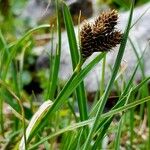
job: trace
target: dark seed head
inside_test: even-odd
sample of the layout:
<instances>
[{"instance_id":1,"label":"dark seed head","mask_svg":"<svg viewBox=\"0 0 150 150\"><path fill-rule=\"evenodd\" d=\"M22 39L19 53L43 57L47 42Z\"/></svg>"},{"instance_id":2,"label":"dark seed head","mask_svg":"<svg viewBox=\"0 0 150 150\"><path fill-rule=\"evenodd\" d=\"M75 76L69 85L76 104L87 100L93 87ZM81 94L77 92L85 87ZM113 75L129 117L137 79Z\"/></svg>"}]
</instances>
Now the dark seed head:
<instances>
[{"instance_id":1,"label":"dark seed head","mask_svg":"<svg viewBox=\"0 0 150 150\"><path fill-rule=\"evenodd\" d=\"M89 57L93 52L92 50L94 49L92 49L93 43L93 34L91 25L89 23L85 23L81 30L80 34L81 42L81 53L83 58Z\"/></svg>"},{"instance_id":2,"label":"dark seed head","mask_svg":"<svg viewBox=\"0 0 150 150\"><path fill-rule=\"evenodd\" d=\"M99 16L96 20L94 24L94 26L95 26L99 27L102 23L104 27L108 29L106 30L111 30L111 32L114 28L116 24L117 25L118 14L116 10L111 10L113 11L110 10L105 12L104 12L101 14Z\"/></svg>"},{"instance_id":3,"label":"dark seed head","mask_svg":"<svg viewBox=\"0 0 150 150\"><path fill-rule=\"evenodd\" d=\"M116 30L115 27L117 24L118 15L117 11L113 10L111 11L103 12L95 21L93 24L85 23L84 24L82 28L80 33L81 41L81 54L84 59L85 59L91 55L92 55L93 52L102 52L111 50L114 47L118 44L119 44L122 38L122 36L121 32Z\"/></svg>"}]
</instances>

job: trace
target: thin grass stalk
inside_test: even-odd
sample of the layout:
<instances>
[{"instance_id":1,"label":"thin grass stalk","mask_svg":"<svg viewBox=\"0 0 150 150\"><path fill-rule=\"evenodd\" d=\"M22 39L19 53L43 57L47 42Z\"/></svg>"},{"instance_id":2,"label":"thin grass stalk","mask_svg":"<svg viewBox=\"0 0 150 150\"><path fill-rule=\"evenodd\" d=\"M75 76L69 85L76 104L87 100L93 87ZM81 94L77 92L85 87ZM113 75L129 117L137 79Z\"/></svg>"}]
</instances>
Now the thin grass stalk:
<instances>
[{"instance_id":1,"label":"thin grass stalk","mask_svg":"<svg viewBox=\"0 0 150 150\"><path fill-rule=\"evenodd\" d=\"M17 62L14 60L11 65L12 78L13 86L14 91L18 97L19 99L21 95L20 96L21 91L20 93L20 88L18 80L19 79L18 76L19 74L17 66ZM13 128L17 129L19 124L19 119L14 116L14 121L13 119L14 123L13 123L15 127ZM25 130L24 128L23 132ZM19 111L20 113L20 108Z\"/></svg>"},{"instance_id":2,"label":"thin grass stalk","mask_svg":"<svg viewBox=\"0 0 150 150\"><path fill-rule=\"evenodd\" d=\"M96 105L99 99L100 92L98 91L100 90L97 90L95 95L93 103L91 107L92 108ZM89 117L91 116L90 114Z\"/></svg>"},{"instance_id":3,"label":"thin grass stalk","mask_svg":"<svg viewBox=\"0 0 150 150\"><path fill-rule=\"evenodd\" d=\"M0 132L3 137L4 137L4 125L3 112L3 100L0 96L1 100L0 98ZM1 94L1 90L0 88L0 92Z\"/></svg>"},{"instance_id":4,"label":"thin grass stalk","mask_svg":"<svg viewBox=\"0 0 150 150\"><path fill-rule=\"evenodd\" d=\"M113 117L109 117L111 118L106 119L106 123L105 120L103 123L105 124L99 123L102 125L96 133L94 134L98 133L96 134L99 134L93 146L92 145L92 149L102 149L102 142L106 133L107 132L110 125L113 119Z\"/></svg>"},{"instance_id":5,"label":"thin grass stalk","mask_svg":"<svg viewBox=\"0 0 150 150\"><path fill-rule=\"evenodd\" d=\"M67 150L69 146L70 141L71 143L71 137L72 135L71 130L70 132L64 133L63 136L61 143L60 149L63 150Z\"/></svg>"},{"instance_id":6,"label":"thin grass stalk","mask_svg":"<svg viewBox=\"0 0 150 150\"><path fill-rule=\"evenodd\" d=\"M12 68L11 68L13 80L15 92L19 99L21 98L22 82L22 77L21 79L23 69L24 55L25 51L27 48L31 43L29 41L23 48L22 53L20 57L19 63L19 67L16 66L18 66L17 61L13 60L12 65L11 63ZM19 124L19 122L18 118L15 118L15 124ZM25 136L25 132L26 128L25 125L23 125L24 129L23 128L24 134ZM22 113L22 108L21 110L22 115L23 113L23 117L25 115L24 112Z\"/></svg>"},{"instance_id":7,"label":"thin grass stalk","mask_svg":"<svg viewBox=\"0 0 150 150\"><path fill-rule=\"evenodd\" d=\"M134 78L136 72L138 68L139 63L138 65L137 63L137 66L136 66L134 71L125 89L123 93L120 97L120 98L117 103L112 109L113 110L120 107L121 105L122 107L125 103L125 101L127 101L126 104L127 103L129 99L129 95L131 95L130 93L128 96L128 92L130 88L130 87L132 84L132 82ZM107 119L103 120L103 124L102 122L100 123L98 128L101 128L101 126L106 124L110 124L114 116L109 117L111 118L105 118ZM101 135L101 133L97 140L97 142L100 138L101 140L104 135ZM123 103L120 105L118 105L122 98L123 98ZM106 127L108 128L110 126L107 125ZM130 90L131 92L133 91L131 90ZM107 130L106 128L105 130ZM124 97L125 96L127 97Z\"/></svg>"},{"instance_id":8,"label":"thin grass stalk","mask_svg":"<svg viewBox=\"0 0 150 150\"><path fill-rule=\"evenodd\" d=\"M73 70L74 70L78 63L78 62L82 62L81 57L81 55L79 58L78 46L77 48L77 43L74 31L72 17L71 19L71 15L67 6L65 3L62 3L63 13L65 25L67 30L68 38L70 49L72 64ZM80 120L82 121L88 119L87 106L87 102L85 93L84 82L81 82L79 86L76 88L76 92L78 103L79 110L80 116ZM85 131L88 132L88 131L89 130ZM80 71L79 69L78 71Z\"/></svg>"},{"instance_id":9,"label":"thin grass stalk","mask_svg":"<svg viewBox=\"0 0 150 150\"><path fill-rule=\"evenodd\" d=\"M118 127L117 134L115 138L115 142L114 149L116 150L120 150L120 141L121 135L121 131L123 124L124 120L124 116L122 116L119 122Z\"/></svg>"},{"instance_id":10,"label":"thin grass stalk","mask_svg":"<svg viewBox=\"0 0 150 150\"><path fill-rule=\"evenodd\" d=\"M126 1L122 0L124 1L113 0L122 8L124 8L128 10L129 8L128 3L127 5Z\"/></svg>"},{"instance_id":11,"label":"thin grass stalk","mask_svg":"<svg viewBox=\"0 0 150 150\"><path fill-rule=\"evenodd\" d=\"M145 79L144 65L141 61L139 57L138 51L137 53L135 46L134 45L134 44L130 38L129 39L129 40L134 51L137 58L140 63L140 66L142 74L142 80ZM141 96L144 97L148 96L149 95L148 84L145 84L143 88L141 90ZM144 108L145 104L142 104L140 107L140 114L141 120L143 118ZM147 113L149 117L150 114L150 110L149 112L150 107L150 103L148 101L146 107L147 105ZM150 149L150 131L148 133L148 141L147 148ZM150 120L148 117L148 125L149 129L150 129ZM147 45L143 53L143 55L146 50L147 48ZM149 9L149 8L143 13L145 14ZM143 15L140 17L141 18ZM132 127L133 129L133 124Z\"/></svg>"},{"instance_id":12,"label":"thin grass stalk","mask_svg":"<svg viewBox=\"0 0 150 150\"><path fill-rule=\"evenodd\" d=\"M131 145L131 149L134 148L132 146L133 145L133 139L134 139L134 108L133 108L130 110L130 127L129 127L130 128L130 145ZM131 98L132 99L132 98ZM133 100L132 101L133 101Z\"/></svg>"},{"instance_id":13,"label":"thin grass stalk","mask_svg":"<svg viewBox=\"0 0 150 150\"><path fill-rule=\"evenodd\" d=\"M141 18L142 19L143 16L147 13L150 8L149 6L139 17L131 26L130 29L134 27L138 22Z\"/></svg>"},{"instance_id":14,"label":"thin grass stalk","mask_svg":"<svg viewBox=\"0 0 150 150\"><path fill-rule=\"evenodd\" d=\"M102 96L104 92L105 82L105 73L106 59L106 55L103 60L102 67L101 81L100 86L100 98Z\"/></svg>"},{"instance_id":15,"label":"thin grass stalk","mask_svg":"<svg viewBox=\"0 0 150 150\"><path fill-rule=\"evenodd\" d=\"M47 28L51 26L46 24L44 25L42 25L37 27L30 30L21 38L17 41L10 45L8 48L11 50L8 57L5 61L5 70L3 71L2 78L5 79L9 68L9 66L11 63L11 62L15 56L17 49L22 42L34 32L38 30L43 28Z\"/></svg>"},{"instance_id":16,"label":"thin grass stalk","mask_svg":"<svg viewBox=\"0 0 150 150\"><path fill-rule=\"evenodd\" d=\"M97 145L99 149L103 149L99 147L101 144L103 137L104 139L105 134L109 127L114 117L115 116L110 116L112 117L106 118L102 121L104 122L100 122L99 126L98 129L99 127L98 131L95 132L99 133L99 135L94 145L95 149ZM128 101L128 100L130 96L128 96L126 101ZM115 107L115 106L111 109L113 110ZM99 130L102 130L100 133ZM131 91L133 90L129 90ZM130 93L132 92L128 92Z\"/></svg>"},{"instance_id":17,"label":"thin grass stalk","mask_svg":"<svg viewBox=\"0 0 150 150\"><path fill-rule=\"evenodd\" d=\"M85 77L90 70L104 57L105 53L102 53L100 54L94 59L83 69L79 72L78 71L82 65L82 63L79 63L74 71L74 73L73 74L64 87L55 100L55 101L51 107L47 108L46 113L44 116L43 118L43 116L39 116L40 119L41 117L40 124L39 122L37 126L31 131L33 132L28 133L29 137L28 136L28 141L26 142L29 142L35 134L36 133L43 127L48 120L49 116L56 111L66 102L66 100L68 97L75 89L81 82ZM33 123L36 124L36 123L37 122Z\"/></svg>"},{"instance_id":18,"label":"thin grass stalk","mask_svg":"<svg viewBox=\"0 0 150 150\"><path fill-rule=\"evenodd\" d=\"M83 122L76 123L63 129L59 130L59 131L44 138L42 140L35 144L31 146L28 150L34 149L41 144L47 140L48 140L56 136L58 136L58 135L66 132L69 131L85 126L90 124L94 122L95 118L94 116L94 118L86 120L87 121L81 121ZM138 100L124 106L122 106L114 110L112 110L104 114L102 114L102 116L100 120L101 122L101 119L104 119L112 116L116 114L130 110L130 109L135 107L143 103L150 101L150 96L149 96L147 97L146 97L142 99ZM132 91L131 92L132 94Z\"/></svg>"},{"instance_id":19,"label":"thin grass stalk","mask_svg":"<svg viewBox=\"0 0 150 150\"><path fill-rule=\"evenodd\" d=\"M150 95L148 87L148 86L147 82L142 89L142 97L145 97ZM150 149L150 118L148 117L148 130L149 128L148 133L148 138L147 143L148 141L147 148ZM146 102L146 105L145 105L147 108L147 116L149 116L150 116L150 102ZM143 103L143 105L144 105L144 104ZM143 108L144 108L144 107L143 106ZM143 109L143 111L144 111L144 110Z\"/></svg>"},{"instance_id":20,"label":"thin grass stalk","mask_svg":"<svg viewBox=\"0 0 150 150\"><path fill-rule=\"evenodd\" d=\"M45 99L50 99L51 96L50 95L51 91L50 93L51 87L51 85L53 72L54 68L53 70L54 66L54 62L55 58L54 59L55 55L53 58L53 50L54 48L53 43L54 45L53 40L51 40L51 50L49 64L49 76L47 88L45 96ZM52 26L51 28L51 39L53 39L54 33L54 31L52 30L54 30ZM57 51L57 45L56 43L56 48L55 48Z\"/></svg>"},{"instance_id":21,"label":"thin grass stalk","mask_svg":"<svg viewBox=\"0 0 150 150\"><path fill-rule=\"evenodd\" d=\"M142 75L142 80L144 80L146 76L145 77L144 66L144 62L141 61L143 60L141 60L139 55L132 40L131 39L130 37L129 40L129 41L133 49L138 61L140 62L140 67ZM146 96L147 94L148 96L148 86L146 83L143 88L140 90L141 92L142 97ZM140 107L140 115L142 121L144 110L144 108L145 104L142 104ZM142 55L144 55L145 52L147 48L147 45L146 48L144 50Z\"/></svg>"},{"instance_id":22,"label":"thin grass stalk","mask_svg":"<svg viewBox=\"0 0 150 150\"><path fill-rule=\"evenodd\" d=\"M121 134L121 130L124 124L123 124L125 120L125 114L124 112L119 122L117 133L115 140L116 138L115 143L114 147L116 149L114 150L119 150L120 148L120 142ZM125 104L126 106L128 104L131 96L132 90L132 88L131 88L127 97Z\"/></svg>"},{"instance_id":23,"label":"thin grass stalk","mask_svg":"<svg viewBox=\"0 0 150 150\"><path fill-rule=\"evenodd\" d=\"M44 25L40 26L31 30L25 34L22 38L13 44L9 46L8 47L1 33L0 31L0 37L3 42L4 46L3 50L2 48L3 52L3 53L0 65L1 70L3 70L3 72L0 72L0 76L3 81L5 81L9 67L9 66L15 55L15 53L17 49L17 48L23 40L25 40L32 32L37 30L43 28L47 27L47 25ZM3 115L2 117L3 111L2 113L3 109L3 101L1 98L0 103L0 121L2 132L3 130ZM21 103L19 104L22 111L22 113L23 119L22 117L23 124L25 124L24 111L21 107ZM11 51L10 52L9 56L8 54L8 50L13 50ZM21 115L16 112L16 113L19 117ZM0 89L0 93L2 92L1 90L3 89ZM25 125L22 126L25 128ZM4 67L5 64L5 69ZM25 130L24 133L25 135Z\"/></svg>"},{"instance_id":24,"label":"thin grass stalk","mask_svg":"<svg viewBox=\"0 0 150 150\"><path fill-rule=\"evenodd\" d=\"M146 51L143 52L141 57L139 57L138 62L131 77L129 80L129 81L126 86L126 87L120 97L118 101L119 103L120 99L121 99L127 94L128 90L129 90L134 78L137 71L138 67L140 64L142 59L145 52ZM98 101L98 103L94 106L93 104L94 108L92 108L92 111L90 113L90 117L94 115L94 112L98 111L97 110L98 104L99 106L100 101ZM144 85L149 79L148 77L145 81L144 79L144 82L142 84ZM138 87L142 85L140 83ZM135 89L135 90L136 91L138 88ZM116 106L118 104L117 102Z\"/></svg>"},{"instance_id":25,"label":"thin grass stalk","mask_svg":"<svg viewBox=\"0 0 150 150\"><path fill-rule=\"evenodd\" d=\"M123 105L124 105L124 103L128 93L128 89L129 90L134 78L136 72L138 68L138 63L137 66L136 66L134 71L126 87L120 97L117 103L112 109L112 110L117 108ZM134 88L132 91L132 95L133 94L138 91L141 87L143 87L145 83L147 83L150 79L150 77L148 77L135 87ZM95 105L90 114L90 117L94 116L94 115L97 110L98 104L99 106L100 101L97 101L99 102Z\"/></svg>"},{"instance_id":26,"label":"thin grass stalk","mask_svg":"<svg viewBox=\"0 0 150 150\"><path fill-rule=\"evenodd\" d=\"M52 67L54 68L52 70L51 81L49 81L50 85L47 95L47 99L52 99L50 100L54 99L54 95L56 90L56 87L58 79L58 75L60 63L61 49L61 22L60 24L61 17L59 5L59 1L57 0L56 0L56 4L57 20L57 28L58 44L56 49L56 53L54 59L54 63Z\"/></svg>"},{"instance_id":27,"label":"thin grass stalk","mask_svg":"<svg viewBox=\"0 0 150 150\"><path fill-rule=\"evenodd\" d=\"M133 107L134 104L134 107L138 106L138 104L141 104L150 100L150 96L148 96L146 97L141 99L133 102L124 106L122 106L113 110L109 111L111 112L106 113L103 115L101 116L105 118L106 117L111 116L115 114L117 113L115 112L120 112L120 109L122 111L126 111L128 107L128 109L134 108Z\"/></svg>"},{"instance_id":28,"label":"thin grass stalk","mask_svg":"<svg viewBox=\"0 0 150 150\"><path fill-rule=\"evenodd\" d=\"M17 62L14 60L11 65L11 70L12 68L11 72L12 70L12 76L14 84L12 85L14 85L14 89L17 96L20 97L20 95L21 97L20 92L21 94L18 80L18 74L19 74L17 66Z\"/></svg>"},{"instance_id":29,"label":"thin grass stalk","mask_svg":"<svg viewBox=\"0 0 150 150\"><path fill-rule=\"evenodd\" d=\"M141 86L143 85L141 83L130 92L132 93L136 91L134 90L138 90L140 87ZM110 112L109 114L111 115L113 113ZM146 81L147 81L147 80L146 79ZM145 82L144 81L144 83L145 83ZM128 97L128 99L129 99L129 98ZM123 101L124 101L124 100L123 99ZM107 114L107 113L106 112L106 114ZM93 119L92 118L92 120L93 120ZM102 122L102 124L103 124L103 123Z\"/></svg>"},{"instance_id":30,"label":"thin grass stalk","mask_svg":"<svg viewBox=\"0 0 150 150\"><path fill-rule=\"evenodd\" d=\"M22 121L23 119L22 115L14 108L10 105L10 107L12 111L12 112L14 115L16 117L20 120ZM25 123L28 124L30 122L26 119L25 118ZM4 96L2 92L0 98L1 97L2 99ZM2 81L0 79L0 85ZM5 91L1 91L3 92ZM9 104L8 103L8 105L9 105Z\"/></svg>"},{"instance_id":31,"label":"thin grass stalk","mask_svg":"<svg viewBox=\"0 0 150 150\"><path fill-rule=\"evenodd\" d=\"M2 52L1 50L1 55L0 59L1 57L0 66L0 78L2 78L2 72L4 69L3 70L4 62L4 57L7 58L8 48L7 44L3 35L0 29L0 39L3 45ZM4 126L3 111L3 100L1 97L0 102L0 131L3 136L4 136ZM2 92L0 87L0 94Z\"/></svg>"},{"instance_id":32,"label":"thin grass stalk","mask_svg":"<svg viewBox=\"0 0 150 150\"><path fill-rule=\"evenodd\" d=\"M33 42L29 41L25 44L24 45L24 46L22 50L19 62L19 83L21 91L23 88L23 83L22 79L24 67L24 63L26 55L25 57L25 55L28 50L28 49L31 45L31 43Z\"/></svg>"},{"instance_id":33,"label":"thin grass stalk","mask_svg":"<svg viewBox=\"0 0 150 150\"><path fill-rule=\"evenodd\" d=\"M13 91L12 93L12 91L6 83L1 80L0 79L0 84L7 89L12 96L16 99L20 107L22 116L22 119L23 133L25 145L25 150L27 149L26 135L26 127L25 114L21 99L16 95L15 95Z\"/></svg>"},{"instance_id":34,"label":"thin grass stalk","mask_svg":"<svg viewBox=\"0 0 150 150\"><path fill-rule=\"evenodd\" d=\"M120 47L116 60L113 70L112 75L107 87L106 88L103 98L102 98L97 112L96 117L91 129L90 130L89 134L86 141L85 142L83 149L83 150L87 150L90 144L90 142L92 138L93 132L94 134L95 129L97 126L99 118L100 118L104 108L110 92L116 77L121 61L121 60L123 56L127 40L127 39L129 32L132 18L133 10L134 2L132 2L132 6L131 6L129 18L127 26L124 34L123 37Z\"/></svg>"},{"instance_id":35,"label":"thin grass stalk","mask_svg":"<svg viewBox=\"0 0 150 150\"><path fill-rule=\"evenodd\" d=\"M128 38L131 45L135 54L135 56L136 56L139 63L140 68L141 70L143 80L145 77L144 69L144 65L142 61L142 59L140 59L140 57L133 42L130 37ZM146 47L142 55L143 56L146 50Z\"/></svg>"},{"instance_id":36,"label":"thin grass stalk","mask_svg":"<svg viewBox=\"0 0 150 150\"><path fill-rule=\"evenodd\" d=\"M84 133L84 128L82 128L78 130L78 134L76 138L74 139L77 141L76 145L74 145L73 149L75 150L79 150L81 146L81 142L83 141L82 137L83 131Z\"/></svg>"},{"instance_id":37,"label":"thin grass stalk","mask_svg":"<svg viewBox=\"0 0 150 150\"><path fill-rule=\"evenodd\" d=\"M147 108L148 122L148 130L149 128L148 133L147 146L146 146L148 150L150 149L150 116L149 118L150 114L150 102L147 102Z\"/></svg>"},{"instance_id":38,"label":"thin grass stalk","mask_svg":"<svg viewBox=\"0 0 150 150\"><path fill-rule=\"evenodd\" d=\"M81 134L82 136L83 128L80 129L79 128L77 133L75 132L74 131L74 136L72 142L71 140L69 150L77 150L78 147L80 147L80 139L82 138Z\"/></svg>"},{"instance_id":39,"label":"thin grass stalk","mask_svg":"<svg viewBox=\"0 0 150 150\"><path fill-rule=\"evenodd\" d=\"M0 77L2 77L2 74L3 68L5 64L5 59L6 59L8 55L8 51L9 49L6 41L0 29L0 39L3 45L3 48L1 50L1 55L0 59L1 57L0 66Z\"/></svg>"},{"instance_id":40,"label":"thin grass stalk","mask_svg":"<svg viewBox=\"0 0 150 150\"><path fill-rule=\"evenodd\" d=\"M138 63L134 70L134 71L130 79L129 80L129 81L124 91L120 97L117 103L111 110L118 108L121 106L122 106L126 103L124 102L128 100L125 99L129 99L128 92L130 90L130 86L131 86L136 72L138 68L139 63ZM104 124L107 123L107 118L104 122ZM123 104L122 102L120 106L120 102L122 101L123 98ZM133 92L132 94L134 94ZM100 124L99 126L101 126ZM113 116L112 117L113 119Z\"/></svg>"},{"instance_id":41,"label":"thin grass stalk","mask_svg":"<svg viewBox=\"0 0 150 150\"><path fill-rule=\"evenodd\" d=\"M68 100L68 105L70 109L70 110L72 113L76 121L77 122L78 122L78 118L75 112L73 107L69 101Z\"/></svg>"}]
</instances>

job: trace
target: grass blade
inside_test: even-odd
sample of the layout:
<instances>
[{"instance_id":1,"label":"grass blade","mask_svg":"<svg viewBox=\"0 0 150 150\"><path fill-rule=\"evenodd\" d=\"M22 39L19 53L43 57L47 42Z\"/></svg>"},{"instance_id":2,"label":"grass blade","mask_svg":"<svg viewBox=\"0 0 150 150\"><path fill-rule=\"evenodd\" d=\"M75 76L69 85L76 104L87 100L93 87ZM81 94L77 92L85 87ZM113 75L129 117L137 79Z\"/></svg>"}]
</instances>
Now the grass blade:
<instances>
[{"instance_id":1,"label":"grass blade","mask_svg":"<svg viewBox=\"0 0 150 150\"><path fill-rule=\"evenodd\" d=\"M62 8L63 12L64 20L68 36L68 38L70 49L72 63L73 69L74 70L77 65L79 61L79 54L77 44L76 38L74 30L73 21L72 23L71 15L67 6L64 2L62 5L63 5L63 10ZM80 120L82 121L87 119L88 117L87 108L87 104L85 92L84 84L82 81L78 87L77 86L76 92L78 103L79 110L80 114Z\"/></svg>"},{"instance_id":2,"label":"grass blade","mask_svg":"<svg viewBox=\"0 0 150 150\"><path fill-rule=\"evenodd\" d=\"M58 0L56 0L56 4L57 18L57 30L58 40L58 44L56 48L56 52L53 62L54 60L54 65L52 62L52 68L50 77L52 77L48 79L50 79L49 82L48 86L46 99L50 99L53 100L54 98L54 96L55 92L58 79L58 75L60 63L61 49L61 29L60 22L61 18L60 20L61 17L59 5Z\"/></svg>"},{"instance_id":3,"label":"grass blade","mask_svg":"<svg viewBox=\"0 0 150 150\"><path fill-rule=\"evenodd\" d=\"M121 61L122 58L124 53L127 40L130 28L132 18L133 10L134 3L133 1L132 6L130 10L130 13L128 23L124 34L123 37L119 50L116 60L113 70L112 75L107 87L106 88L103 98L102 97L101 102L97 112L96 117L89 134L83 148L83 150L87 150L90 144L90 141L94 132L95 129L98 123L98 121L102 113L106 103L108 97L111 90L112 86L114 82L119 68Z\"/></svg>"},{"instance_id":4,"label":"grass blade","mask_svg":"<svg viewBox=\"0 0 150 150\"><path fill-rule=\"evenodd\" d=\"M88 120L77 123L76 123L65 128L60 130L55 133L48 136L42 139L42 140L35 144L30 147L29 150L34 149L39 145L48 140L54 137L59 135L60 134L65 133L65 132L74 130L81 127L85 126L94 122L95 118L91 118L93 119L88 119ZM107 113L103 114L102 115L100 120L99 121L101 121L101 120L112 116L113 115L115 115L122 112L127 111L143 103L150 101L150 96L146 97L142 99L138 100L126 105L119 108L111 111Z\"/></svg>"},{"instance_id":5,"label":"grass blade","mask_svg":"<svg viewBox=\"0 0 150 150\"><path fill-rule=\"evenodd\" d=\"M55 100L55 101L51 107L50 108L46 108L47 110L45 115L43 116L39 116L40 121L36 127L32 130L29 131L31 131L28 136L27 143L31 140L34 135L39 131L40 127L43 127L44 123L48 120L49 116L60 108L66 101L66 100L69 96L82 81L85 77L98 62L104 57L105 53L102 53L100 54L93 60L82 70L78 73L78 66L75 70L72 76L66 84L60 93ZM35 120L35 124L37 123Z\"/></svg>"},{"instance_id":6,"label":"grass blade","mask_svg":"<svg viewBox=\"0 0 150 150\"><path fill-rule=\"evenodd\" d=\"M31 134L35 128L39 125L40 122L46 114L48 109L50 108L48 107L51 107L53 103L51 103L53 102L49 100L45 102L40 106L40 107L36 113L35 113L30 122L27 128L26 133L26 139L27 141L30 140ZM20 150L25 150L25 148L24 135L22 138L19 146Z\"/></svg>"},{"instance_id":7,"label":"grass blade","mask_svg":"<svg viewBox=\"0 0 150 150\"><path fill-rule=\"evenodd\" d=\"M37 27L30 30L21 38L9 47L10 55L9 53L8 58L6 61L4 58L5 62L5 70L3 71L2 78L5 79L8 71L9 66L12 60L15 56L17 49L22 42L29 36L34 32L40 29L44 28L48 28L51 26L47 24L43 25Z\"/></svg>"}]
</instances>

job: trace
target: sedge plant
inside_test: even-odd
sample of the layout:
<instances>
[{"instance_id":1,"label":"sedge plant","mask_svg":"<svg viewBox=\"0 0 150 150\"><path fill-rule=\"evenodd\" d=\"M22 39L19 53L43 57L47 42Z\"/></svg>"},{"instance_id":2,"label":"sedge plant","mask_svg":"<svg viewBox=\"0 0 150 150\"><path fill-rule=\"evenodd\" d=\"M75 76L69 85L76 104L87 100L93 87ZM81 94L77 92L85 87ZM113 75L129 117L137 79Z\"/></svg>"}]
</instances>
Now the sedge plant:
<instances>
[{"instance_id":1,"label":"sedge plant","mask_svg":"<svg viewBox=\"0 0 150 150\"><path fill-rule=\"evenodd\" d=\"M132 146L134 136L134 130L135 125L133 121L134 117L135 107L140 105L142 110L144 109L142 105L146 102L147 106L149 107L150 96L146 93L145 89L147 89L147 84L150 79L150 77L146 77L143 73L143 79L138 85L134 85L134 78L138 68L140 66L142 71L144 72L141 61L144 54L140 55L136 54L138 63L134 69L131 76L122 89L118 92L119 94L117 103L107 112L103 112L110 93L115 82L117 82L117 75L123 55L124 54L129 32L132 28L131 24L134 2L132 4L130 11L129 19L124 34L116 28L118 21L118 12L115 10L109 10L102 13L91 23L85 21L82 26L79 33L79 40L77 40L74 30L72 18L68 7L65 2L56 0L57 24L57 31L58 41L55 47L56 48L56 52L53 58L52 65L46 89L44 89L44 99L42 104L32 116L30 120L27 117L22 98L22 82L21 75L22 77L24 53L31 43L29 37L33 32L42 28L50 28L50 25L43 25L30 30L21 39L8 45L5 41L1 33L0 36L3 46L1 53L0 67L2 71L0 73L1 77L0 82L0 101L1 99L0 108L2 108L0 112L1 130L4 135L4 127L3 106L4 101L10 106L14 115L18 121L14 121L17 127L17 122L21 123L22 128L13 133L9 139L9 143L14 136L21 135L22 138L17 141L16 147L21 150L26 149L37 149L42 143L46 149L54 149L55 144L59 145L59 149L81 149L85 150L90 149L102 149L103 140L108 133L112 130L112 126L114 116L119 114L119 120L118 127L115 127L116 135L116 139L113 143L113 148L118 149L120 148L121 136L128 112L131 120L130 123L130 141ZM58 74L60 68L61 46L61 15L62 13L66 29L71 57L73 73L66 83L63 88L57 91L57 86L59 81ZM100 99L95 101L90 110L88 106L87 96L84 84L84 80L88 73L101 61L103 61L102 78L102 89L100 86ZM117 46L120 43L120 46L116 60L113 68L111 77L106 88L104 83L105 79L105 69L107 53ZM69 122L65 127L61 128L58 124L62 124L64 123L59 114L64 110L61 108L65 106L70 109L72 113L69 116ZM24 46L22 52L22 59L20 62L20 67L18 71L16 67L15 59L17 51L23 44ZM79 111L79 117L77 114L73 104L71 103L72 97L70 97L73 92L77 100L77 107ZM95 52L100 53L88 63L84 67L83 64ZM11 67L13 83L8 83L8 72ZM139 89L145 93L137 96L136 95ZM136 53L136 49L131 39L130 41L132 46ZM61 138L60 142L55 140ZM14 105L14 99L16 103ZM44 134L46 131L47 135ZM80 41L78 46L78 41ZM20 75L18 80L18 75Z\"/></svg>"}]
</instances>

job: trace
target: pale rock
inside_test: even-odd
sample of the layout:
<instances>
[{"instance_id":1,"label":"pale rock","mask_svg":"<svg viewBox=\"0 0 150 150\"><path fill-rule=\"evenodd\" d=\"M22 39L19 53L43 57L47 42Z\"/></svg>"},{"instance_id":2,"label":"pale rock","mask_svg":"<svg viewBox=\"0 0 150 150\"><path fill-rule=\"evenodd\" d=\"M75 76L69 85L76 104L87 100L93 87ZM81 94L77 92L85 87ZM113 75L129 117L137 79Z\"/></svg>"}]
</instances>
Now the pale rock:
<instances>
[{"instance_id":1,"label":"pale rock","mask_svg":"<svg viewBox=\"0 0 150 150\"><path fill-rule=\"evenodd\" d=\"M143 58L145 66L145 72L146 76L150 76L150 66L149 68L150 60L150 49L148 41L149 41L150 37L150 10L147 9L150 7L150 3L148 3L140 7L134 9L133 19L132 20L132 24L134 24L138 19L138 21L130 31L129 35L132 40L134 42L140 57L146 47L146 50ZM70 54L67 36L67 32L62 32L62 52L60 66L60 70L59 75L60 79L66 80L71 76L72 72L72 67ZM132 74L137 63L137 59L133 50L130 43L128 42L126 46L125 52L122 61L121 67L126 66L126 68L124 72L123 73L125 77L125 79L129 79ZM85 84L87 91L96 91L99 87L101 78L102 62L99 63L99 64L95 66L85 79ZM105 81L107 85L111 75L110 67L109 66L113 67L118 51L119 45L118 47L111 51L107 54L106 70ZM119 21L118 26L117 28L121 30L123 32L125 28L128 21L129 13L129 11L123 13L119 13ZM136 74L136 80L140 80L142 76L139 68ZM86 62L85 65L97 55L95 52ZM76 35L77 38L78 36L78 26L74 27ZM50 49L50 45L48 44L45 49L49 50ZM139 18L146 10L146 12L139 21ZM91 22L94 21L94 18L87 20ZM55 43L57 43L57 39L54 39Z\"/></svg>"},{"instance_id":2,"label":"pale rock","mask_svg":"<svg viewBox=\"0 0 150 150\"><path fill-rule=\"evenodd\" d=\"M149 68L150 60L150 47L149 43L150 35L150 9L147 9L150 7L150 3L148 3L140 7L135 8L133 16L132 23L133 25L138 19L138 21L130 31L129 35L132 40L134 43L138 53L140 57L145 49L146 49L144 56L143 55L145 74L146 76L150 76L150 66ZM66 31L62 33L62 49L60 67L59 75L60 79L64 80L68 80L72 73L72 68L70 52L69 48L67 35ZM124 55L122 60L121 67L122 69L127 68L123 72L126 81L129 81L128 80L132 74L137 63L137 58L129 41L128 40L126 47ZM99 64L94 67L84 80L87 91L91 92L96 91L99 87L101 78L102 62L99 63ZM113 68L114 63L118 52L119 44L118 47L117 47L109 52L108 51L106 64L105 83L107 84L110 78L111 74L110 67ZM129 11L128 11L124 13L119 13L119 21L118 26L117 28L123 32L125 28L128 21L129 13ZM135 81L139 81L142 77L140 67L137 72L135 77ZM88 58L84 65L84 66L92 60L97 54L98 53L94 53L91 57ZM78 26L74 27L76 35L77 38L78 36ZM45 46L45 51L49 51L50 47L50 44L49 44ZM92 18L87 21L92 22L93 22L95 18ZM139 18L146 10L146 12L139 21ZM55 37L54 43L56 44L57 43L57 39ZM82 25L81 23L80 28Z\"/></svg>"}]
</instances>

